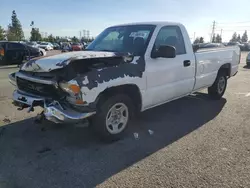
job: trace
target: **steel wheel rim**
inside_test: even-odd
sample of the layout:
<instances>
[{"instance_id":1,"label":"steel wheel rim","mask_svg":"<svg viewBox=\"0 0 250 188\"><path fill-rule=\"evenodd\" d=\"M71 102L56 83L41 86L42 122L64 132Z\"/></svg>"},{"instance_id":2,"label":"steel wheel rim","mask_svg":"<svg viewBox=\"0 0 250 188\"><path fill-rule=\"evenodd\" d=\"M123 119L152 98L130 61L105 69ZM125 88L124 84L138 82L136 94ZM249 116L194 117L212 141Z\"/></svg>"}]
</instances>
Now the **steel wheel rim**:
<instances>
[{"instance_id":1,"label":"steel wheel rim","mask_svg":"<svg viewBox=\"0 0 250 188\"><path fill-rule=\"evenodd\" d=\"M218 91L220 94L224 91L226 82L224 77L220 77L218 83Z\"/></svg>"},{"instance_id":2,"label":"steel wheel rim","mask_svg":"<svg viewBox=\"0 0 250 188\"><path fill-rule=\"evenodd\" d=\"M125 128L127 124L129 118L129 114L128 107L123 103L116 103L110 108L106 116L106 127L109 133L112 134L117 134L122 132Z\"/></svg>"}]
</instances>

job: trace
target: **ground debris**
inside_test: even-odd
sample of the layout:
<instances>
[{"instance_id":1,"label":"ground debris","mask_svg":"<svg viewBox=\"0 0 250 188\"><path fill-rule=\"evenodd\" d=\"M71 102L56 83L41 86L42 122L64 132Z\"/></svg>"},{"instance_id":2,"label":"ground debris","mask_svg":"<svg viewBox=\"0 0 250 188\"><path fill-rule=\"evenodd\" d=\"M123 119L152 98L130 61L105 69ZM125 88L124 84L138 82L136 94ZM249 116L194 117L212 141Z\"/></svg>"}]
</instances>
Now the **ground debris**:
<instances>
[{"instance_id":1,"label":"ground debris","mask_svg":"<svg viewBox=\"0 0 250 188\"><path fill-rule=\"evenodd\" d=\"M134 133L134 137L137 141L139 138L139 134L138 133Z\"/></svg>"},{"instance_id":2,"label":"ground debris","mask_svg":"<svg viewBox=\"0 0 250 188\"><path fill-rule=\"evenodd\" d=\"M5 117L3 120L4 123L11 123L11 120L9 118Z\"/></svg>"}]
</instances>

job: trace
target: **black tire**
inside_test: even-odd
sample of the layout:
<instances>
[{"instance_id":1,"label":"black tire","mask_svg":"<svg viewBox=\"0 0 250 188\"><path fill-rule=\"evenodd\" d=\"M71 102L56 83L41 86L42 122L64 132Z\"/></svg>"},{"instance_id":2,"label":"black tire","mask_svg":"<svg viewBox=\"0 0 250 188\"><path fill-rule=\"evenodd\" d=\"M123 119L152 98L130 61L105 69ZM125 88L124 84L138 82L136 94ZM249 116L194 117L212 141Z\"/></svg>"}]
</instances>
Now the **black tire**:
<instances>
[{"instance_id":1,"label":"black tire","mask_svg":"<svg viewBox=\"0 0 250 188\"><path fill-rule=\"evenodd\" d=\"M41 50L39 54L41 56L43 56L43 52Z\"/></svg>"},{"instance_id":2,"label":"black tire","mask_svg":"<svg viewBox=\"0 0 250 188\"><path fill-rule=\"evenodd\" d=\"M96 115L92 118L91 119L91 126L101 139L105 141L115 141L121 139L124 135L128 126L129 122L133 116L134 111L134 107L132 103L130 98L126 95L120 94L108 98L107 100L100 100L100 104L97 105L97 111ZM123 123L120 129L122 131L118 133L112 133L108 130L110 130L112 126L111 127L106 125L106 118L109 116L111 108L117 105L119 106L119 104L124 104L127 108L128 115L128 119L126 124L124 127ZM120 125L119 123L118 128Z\"/></svg>"},{"instance_id":3,"label":"black tire","mask_svg":"<svg viewBox=\"0 0 250 188\"><path fill-rule=\"evenodd\" d=\"M217 76L215 81L212 86L208 88L208 93L210 97L211 98L215 100L217 100L221 99L225 92L227 85L227 77L225 73L226 72L220 71Z\"/></svg>"}]
</instances>

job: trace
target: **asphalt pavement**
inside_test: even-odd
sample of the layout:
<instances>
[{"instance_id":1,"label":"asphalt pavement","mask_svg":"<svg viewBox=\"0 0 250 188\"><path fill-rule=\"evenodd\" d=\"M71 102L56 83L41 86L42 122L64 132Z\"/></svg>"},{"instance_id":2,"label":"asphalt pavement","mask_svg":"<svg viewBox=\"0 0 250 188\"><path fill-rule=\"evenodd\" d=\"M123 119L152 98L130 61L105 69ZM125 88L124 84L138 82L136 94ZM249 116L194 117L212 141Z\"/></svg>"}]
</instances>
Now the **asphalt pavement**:
<instances>
[{"instance_id":1,"label":"asphalt pavement","mask_svg":"<svg viewBox=\"0 0 250 188\"><path fill-rule=\"evenodd\" d=\"M62 125L46 124L38 125L33 122L35 116L41 109L29 114L24 111L18 111L11 103L11 94L14 88L8 83L7 75L17 69L13 67L0 67L0 188L68 188L101 187L183 187L192 188L196 187L235 188L250 188L250 118L249 114L250 106L250 69L245 67L246 53L242 53L239 73L228 81L228 87L223 99L217 101L209 100L206 91L168 103L142 113L136 120L132 122L125 138L117 142L107 144L98 140L89 128L71 125Z\"/></svg>"}]
</instances>

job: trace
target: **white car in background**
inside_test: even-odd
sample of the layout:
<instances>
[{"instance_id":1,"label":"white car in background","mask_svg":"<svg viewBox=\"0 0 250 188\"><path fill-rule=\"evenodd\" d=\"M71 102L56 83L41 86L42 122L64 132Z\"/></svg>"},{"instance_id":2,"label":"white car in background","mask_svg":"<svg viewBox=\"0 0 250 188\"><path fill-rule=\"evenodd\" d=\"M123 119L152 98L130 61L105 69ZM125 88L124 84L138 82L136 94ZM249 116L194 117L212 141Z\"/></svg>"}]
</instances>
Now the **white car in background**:
<instances>
[{"instance_id":1,"label":"white car in background","mask_svg":"<svg viewBox=\"0 0 250 188\"><path fill-rule=\"evenodd\" d=\"M25 44L32 47L37 48L39 49L41 57L42 56L46 56L46 52L45 49L41 48L39 48L39 45L35 42L26 42Z\"/></svg>"},{"instance_id":2,"label":"white car in background","mask_svg":"<svg viewBox=\"0 0 250 188\"><path fill-rule=\"evenodd\" d=\"M46 50L47 51L53 50L53 48L50 43L46 42L41 42L43 43L40 43L38 47Z\"/></svg>"}]
</instances>

